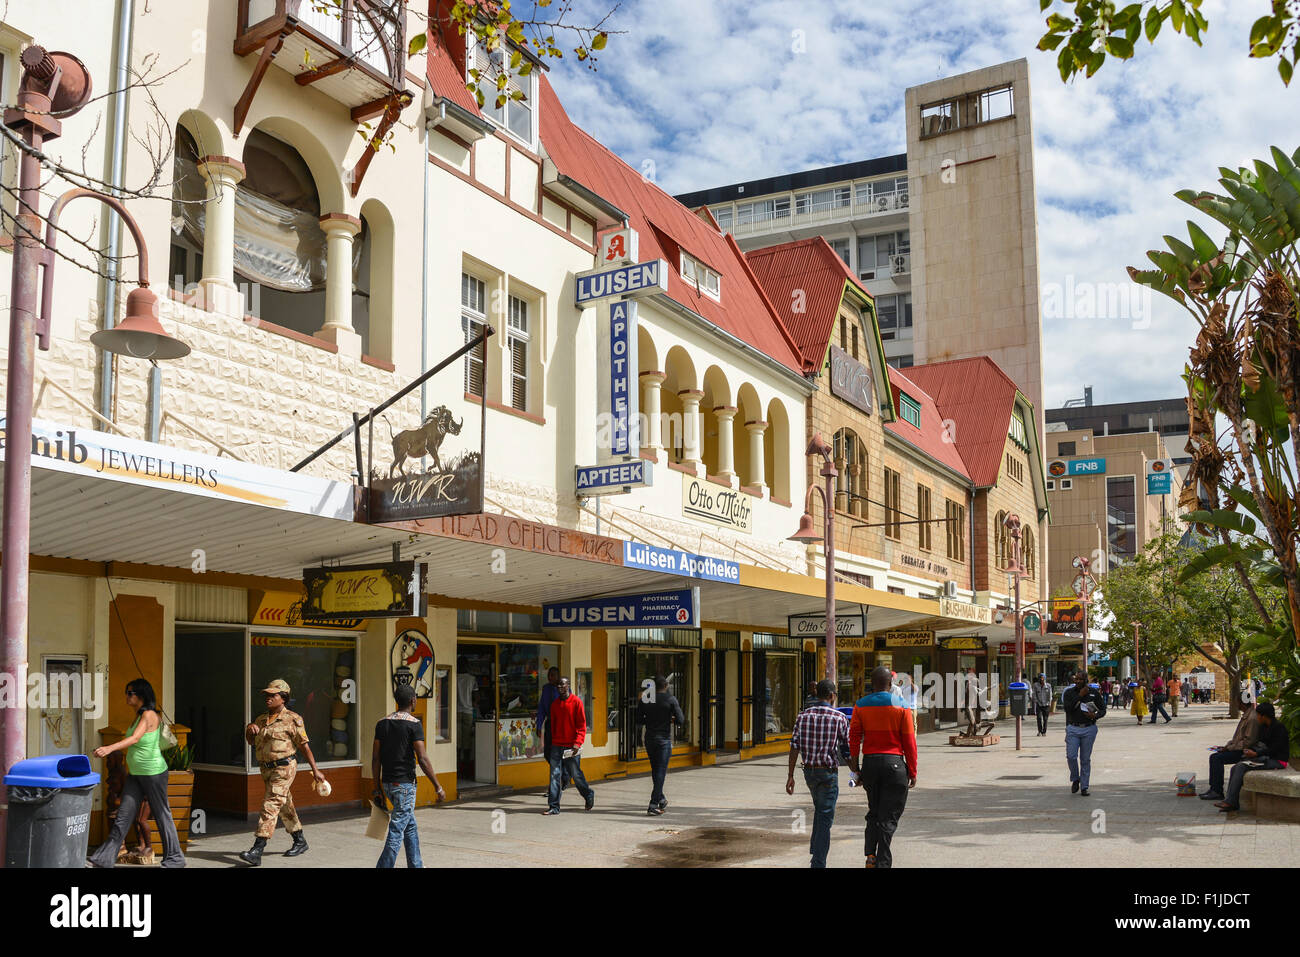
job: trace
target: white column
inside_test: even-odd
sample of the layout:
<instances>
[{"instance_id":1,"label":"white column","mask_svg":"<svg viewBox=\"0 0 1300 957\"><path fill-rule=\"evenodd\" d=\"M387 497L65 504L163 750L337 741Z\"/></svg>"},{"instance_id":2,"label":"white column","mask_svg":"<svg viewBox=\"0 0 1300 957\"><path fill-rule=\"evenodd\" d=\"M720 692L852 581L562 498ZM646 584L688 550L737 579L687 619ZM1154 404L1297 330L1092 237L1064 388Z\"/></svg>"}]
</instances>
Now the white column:
<instances>
[{"instance_id":1,"label":"white column","mask_svg":"<svg viewBox=\"0 0 1300 957\"><path fill-rule=\"evenodd\" d=\"M734 442L733 431L733 421L738 409L731 406L720 406L713 409L718 422L718 445L717 476L724 479L729 485L734 485L735 474L733 446Z\"/></svg>"},{"instance_id":2,"label":"white column","mask_svg":"<svg viewBox=\"0 0 1300 957\"><path fill-rule=\"evenodd\" d=\"M683 406L683 420L682 424L683 440L682 464L696 468L698 475L698 467L702 460L700 439L701 439L700 403L704 393L700 390L689 389L679 391L678 395Z\"/></svg>"},{"instance_id":3,"label":"white column","mask_svg":"<svg viewBox=\"0 0 1300 957\"><path fill-rule=\"evenodd\" d=\"M315 335L319 338L338 345L340 354L358 358L361 354L361 337L352 327L353 259L352 241L362 227L358 218L343 213L331 213L320 218L320 224L326 235L327 243L325 318L323 326Z\"/></svg>"},{"instance_id":4,"label":"white column","mask_svg":"<svg viewBox=\"0 0 1300 957\"><path fill-rule=\"evenodd\" d=\"M766 421L753 420L745 422L745 427L749 433L750 447L750 459L751 469L750 480L747 484L761 490L765 489L765 464L764 435L768 425Z\"/></svg>"},{"instance_id":5,"label":"white column","mask_svg":"<svg viewBox=\"0 0 1300 957\"><path fill-rule=\"evenodd\" d=\"M206 310L242 318L244 310L243 298L235 285L233 261L235 204L238 184L246 177L245 165L229 156L206 156L196 166L205 181L206 195L204 210L203 273L200 283L201 301L197 304Z\"/></svg>"},{"instance_id":6,"label":"white column","mask_svg":"<svg viewBox=\"0 0 1300 957\"><path fill-rule=\"evenodd\" d=\"M643 388L642 404L641 411L644 418L644 425L642 431L642 447L658 456L662 447L661 397L662 385L667 375L661 371L647 371L640 374L639 379Z\"/></svg>"}]
</instances>

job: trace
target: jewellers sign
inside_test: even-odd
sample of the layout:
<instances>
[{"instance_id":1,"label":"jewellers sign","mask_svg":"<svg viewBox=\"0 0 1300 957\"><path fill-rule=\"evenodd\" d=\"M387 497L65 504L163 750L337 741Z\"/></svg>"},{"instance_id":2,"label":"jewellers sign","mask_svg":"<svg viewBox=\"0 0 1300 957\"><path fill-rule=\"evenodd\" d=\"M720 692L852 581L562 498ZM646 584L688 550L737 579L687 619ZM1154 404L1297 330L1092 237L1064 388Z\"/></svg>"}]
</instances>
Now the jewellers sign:
<instances>
[{"instance_id":1,"label":"jewellers sign","mask_svg":"<svg viewBox=\"0 0 1300 957\"><path fill-rule=\"evenodd\" d=\"M813 613L787 616L789 635L793 637L824 637L827 632L825 613ZM865 635L865 617L861 615L836 615L836 637L860 637Z\"/></svg>"},{"instance_id":2,"label":"jewellers sign","mask_svg":"<svg viewBox=\"0 0 1300 957\"><path fill-rule=\"evenodd\" d=\"M426 566L410 562L395 562L380 565L334 566L303 569L303 581L307 596L302 609L302 619L307 622L328 623L359 618L387 618L424 617L427 613L427 600L422 583L427 577Z\"/></svg>"},{"instance_id":3,"label":"jewellers sign","mask_svg":"<svg viewBox=\"0 0 1300 957\"><path fill-rule=\"evenodd\" d=\"M354 510L352 485L302 474L282 471L239 461L170 448L159 444L34 420L28 441L32 467L170 491L312 515L352 520ZM9 441L3 418L0 418L0 460L4 457Z\"/></svg>"},{"instance_id":4,"label":"jewellers sign","mask_svg":"<svg viewBox=\"0 0 1300 957\"><path fill-rule=\"evenodd\" d=\"M752 532L753 497L748 494L715 485L693 476L683 476L683 515L702 519L737 532L748 534Z\"/></svg>"},{"instance_id":5,"label":"jewellers sign","mask_svg":"<svg viewBox=\"0 0 1300 957\"><path fill-rule=\"evenodd\" d=\"M992 612L990 608L976 605L944 597L940 597L939 602L939 613L941 617L950 618L973 622L980 624L992 624Z\"/></svg>"},{"instance_id":6,"label":"jewellers sign","mask_svg":"<svg viewBox=\"0 0 1300 957\"><path fill-rule=\"evenodd\" d=\"M832 344L829 349L830 363L830 385L832 394L845 401L869 415L873 412L871 369Z\"/></svg>"}]
</instances>

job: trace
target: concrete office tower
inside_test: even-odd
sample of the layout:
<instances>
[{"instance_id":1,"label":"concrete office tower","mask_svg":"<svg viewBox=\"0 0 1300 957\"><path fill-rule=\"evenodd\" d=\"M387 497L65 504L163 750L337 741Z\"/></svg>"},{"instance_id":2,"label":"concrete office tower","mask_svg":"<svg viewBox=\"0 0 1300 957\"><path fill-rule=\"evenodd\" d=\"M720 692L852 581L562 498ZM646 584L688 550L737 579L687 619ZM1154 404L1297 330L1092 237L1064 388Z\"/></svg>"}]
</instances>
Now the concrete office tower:
<instances>
[{"instance_id":1,"label":"concrete office tower","mask_svg":"<svg viewBox=\"0 0 1300 957\"><path fill-rule=\"evenodd\" d=\"M1043 428L1042 346L1028 65L1023 58L906 90L907 154L898 154L682 194L677 198L692 209L706 204L721 227L746 251L821 235L845 261L875 300L888 363L898 367L987 354L1033 403Z\"/></svg>"}]
</instances>

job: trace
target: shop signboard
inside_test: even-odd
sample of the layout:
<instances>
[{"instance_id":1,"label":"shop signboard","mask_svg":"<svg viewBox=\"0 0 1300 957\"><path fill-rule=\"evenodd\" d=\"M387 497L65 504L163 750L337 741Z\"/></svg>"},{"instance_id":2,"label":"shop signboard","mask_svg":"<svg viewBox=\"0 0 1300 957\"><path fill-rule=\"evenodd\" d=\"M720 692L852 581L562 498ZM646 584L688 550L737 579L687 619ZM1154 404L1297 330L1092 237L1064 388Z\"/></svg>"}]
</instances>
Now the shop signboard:
<instances>
[{"instance_id":1,"label":"shop signboard","mask_svg":"<svg viewBox=\"0 0 1300 957\"><path fill-rule=\"evenodd\" d=\"M625 462L593 466L576 466L575 471L575 488L579 496L596 496L621 493L629 491L633 488L648 487L653 485L653 474L649 461L637 459Z\"/></svg>"},{"instance_id":2,"label":"shop signboard","mask_svg":"<svg viewBox=\"0 0 1300 957\"><path fill-rule=\"evenodd\" d=\"M1106 474L1106 460L1102 458L1085 458L1083 459L1060 459L1052 460L1048 465L1048 477L1053 478Z\"/></svg>"},{"instance_id":3,"label":"shop signboard","mask_svg":"<svg viewBox=\"0 0 1300 957\"><path fill-rule=\"evenodd\" d=\"M1146 495L1163 495L1172 493L1172 460L1167 458L1149 460L1146 465Z\"/></svg>"},{"instance_id":4,"label":"shop signboard","mask_svg":"<svg viewBox=\"0 0 1300 957\"><path fill-rule=\"evenodd\" d=\"M1059 641L1049 640L1039 640L1034 643L1036 649L1035 653L1042 655L1054 655L1060 653L1060 645Z\"/></svg>"},{"instance_id":5,"label":"shop signboard","mask_svg":"<svg viewBox=\"0 0 1300 957\"><path fill-rule=\"evenodd\" d=\"M953 636L940 639L939 644L941 649L946 650L979 651L984 651L987 647L987 638L983 636Z\"/></svg>"},{"instance_id":6,"label":"shop signboard","mask_svg":"<svg viewBox=\"0 0 1300 957\"><path fill-rule=\"evenodd\" d=\"M453 453L449 439L461 435L464 419L457 420L445 405L439 405L430 412L419 427L391 432L393 460L385 477L372 475L369 487L369 521L378 523L478 513L482 511L482 432L478 449L462 447ZM418 468L421 460L427 463L423 471L411 472L407 468Z\"/></svg>"},{"instance_id":7,"label":"shop signboard","mask_svg":"<svg viewBox=\"0 0 1300 957\"><path fill-rule=\"evenodd\" d=\"M754 498L748 494L713 484L692 475L683 475L682 509L684 515L702 519L735 532L748 534L753 532L752 519Z\"/></svg>"},{"instance_id":8,"label":"shop signboard","mask_svg":"<svg viewBox=\"0 0 1300 957\"><path fill-rule=\"evenodd\" d=\"M738 562L674 550L630 541L625 541L623 546L624 566L646 570L658 571L703 580L738 583L740 579L740 566Z\"/></svg>"},{"instance_id":9,"label":"shop signboard","mask_svg":"<svg viewBox=\"0 0 1300 957\"><path fill-rule=\"evenodd\" d=\"M638 402L639 389L637 347L637 303L620 299L609 304L609 323L598 323L598 423L598 455L607 452L609 456L635 456L640 448Z\"/></svg>"},{"instance_id":10,"label":"shop signboard","mask_svg":"<svg viewBox=\"0 0 1300 957\"><path fill-rule=\"evenodd\" d=\"M873 412L872 381L870 369L865 365L834 345L829 350L831 375L830 380L831 393L869 415Z\"/></svg>"},{"instance_id":11,"label":"shop signboard","mask_svg":"<svg viewBox=\"0 0 1300 957\"><path fill-rule=\"evenodd\" d=\"M304 621L315 623L330 623L358 618L385 618L424 617L427 613L427 600L422 583L426 580L426 567L406 560L377 565L330 566L303 569L303 581L307 596L304 602L302 616Z\"/></svg>"},{"instance_id":12,"label":"shop signboard","mask_svg":"<svg viewBox=\"0 0 1300 957\"><path fill-rule=\"evenodd\" d=\"M951 618L983 624L992 624L992 612L991 608L949 598L941 597L939 601L939 616L947 618Z\"/></svg>"},{"instance_id":13,"label":"shop signboard","mask_svg":"<svg viewBox=\"0 0 1300 957\"><path fill-rule=\"evenodd\" d=\"M1026 631L1035 632L1041 632L1042 620L1040 615L1035 611L1027 611L1023 617L1023 626Z\"/></svg>"},{"instance_id":14,"label":"shop signboard","mask_svg":"<svg viewBox=\"0 0 1300 957\"><path fill-rule=\"evenodd\" d=\"M700 624L699 587L685 589L552 603L542 605L542 624L545 629L581 629L594 627L633 628L697 628Z\"/></svg>"},{"instance_id":15,"label":"shop signboard","mask_svg":"<svg viewBox=\"0 0 1300 957\"><path fill-rule=\"evenodd\" d=\"M836 639L836 653L854 651L874 651L876 647L876 638L864 636L860 637L849 636Z\"/></svg>"},{"instance_id":16,"label":"shop signboard","mask_svg":"<svg viewBox=\"0 0 1300 957\"><path fill-rule=\"evenodd\" d=\"M635 263L639 258L638 232L631 228L622 228L602 234L599 239L598 260L602 266L615 265L624 265Z\"/></svg>"},{"instance_id":17,"label":"shop signboard","mask_svg":"<svg viewBox=\"0 0 1300 957\"><path fill-rule=\"evenodd\" d=\"M1015 642L1003 642L999 644L999 655L1013 655L1017 652ZM1039 653L1037 642L1026 641L1024 644L1024 654L1034 654Z\"/></svg>"},{"instance_id":18,"label":"shop signboard","mask_svg":"<svg viewBox=\"0 0 1300 957\"><path fill-rule=\"evenodd\" d=\"M428 698L433 696L435 684L434 653L427 636L417 629L406 629L397 636L390 650L390 663L393 688L402 683L411 686L415 692L417 698Z\"/></svg>"},{"instance_id":19,"label":"shop signboard","mask_svg":"<svg viewBox=\"0 0 1300 957\"><path fill-rule=\"evenodd\" d=\"M300 473L282 471L223 457L207 455L65 425L33 420L29 439L32 468L57 471L162 490L181 492L221 500L350 521L354 518L353 488L350 483L336 482ZM4 417L0 416L0 461L8 443Z\"/></svg>"},{"instance_id":20,"label":"shop signboard","mask_svg":"<svg viewBox=\"0 0 1300 957\"><path fill-rule=\"evenodd\" d=\"M932 646L935 642L934 632L930 630L900 630L882 633L878 637L883 639L884 647L888 648L905 647L925 647Z\"/></svg>"},{"instance_id":21,"label":"shop signboard","mask_svg":"<svg viewBox=\"0 0 1300 957\"><path fill-rule=\"evenodd\" d=\"M249 595L250 612L249 623L254 626L269 626L302 628L313 627L314 623L303 620L303 609L305 598L301 592L279 591L270 590L266 591L250 590ZM357 618L337 619L330 622L332 627L354 629L362 625L363 619Z\"/></svg>"},{"instance_id":22,"label":"shop signboard","mask_svg":"<svg viewBox=\"0 0 1300 957\"><path fill-rule=\"evenodd\" d=\"M810 613L787 616L788 632L790 636L812 638L825 637L827 630L826 613ZM841 637L859 637L865 635L865 616L860 614L856 615L837 615L835 628L837 639Z\"/></svg>"},{"instance_id":23,"label":"shop signboard","mask_svg":"<svg viewBox=\"0 0 1300 957\"><path fill-rule=\"evenodd\" d=\"M610 297L642 297L668 291L668 265L666 260L658 259L649 261L616 266L612 268L605 266L577 274L575 288L575 305L582 306Z\"/></svg>"},{"instance_id":24,"label":"shop signboard","mask_svg":"<svg viewBox=\"0 0 1300 957\"><path fill-rule=\"evenodd\" d=\"M1083 603L1077 599L1060 598L1052 600L1052 618L1048 623L1048 634L1082 635L1084 618Z\"/></svg>"}]
</instances>

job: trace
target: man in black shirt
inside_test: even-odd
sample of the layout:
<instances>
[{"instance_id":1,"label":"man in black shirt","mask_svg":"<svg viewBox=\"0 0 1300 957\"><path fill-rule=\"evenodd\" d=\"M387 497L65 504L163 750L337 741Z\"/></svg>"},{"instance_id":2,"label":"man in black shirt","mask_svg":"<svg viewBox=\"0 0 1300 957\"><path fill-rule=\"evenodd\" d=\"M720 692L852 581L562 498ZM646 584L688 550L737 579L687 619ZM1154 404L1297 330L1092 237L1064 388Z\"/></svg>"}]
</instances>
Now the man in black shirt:
<instances>
[{"instance_id":1,"label":"man in black shirt","mask_svg":"<svg viewBox=\"0 0 1300 957\"><path fill-rule=\"evenodd\" d=\"M1075 676L1075 684L1064 692L1063 703L1067 723L1066 734L1067 763L1069 768L1072 792L1088 797L1091 755L1097 732L1096 721L1106 713L1106 702L1098 690L1089 686L1086 671L1080 671Z\"/></svg>"},{"instance_id":2,"label":"man in black shirt","mask_svg":"<svg viewBox=\"0 0 1300 957\"><path fill-rule=\"evenodd\" d=\"M422 868L417 828L414 816L416 793L415 766L417 762L428 778L433 782L438 800L444 800L446 796L435 775L425 749L423 722L412 713L415 691L410 685L405 683L396 685L393 695L398 709L377 722L372 757L372 775L376 783L373 798L375 805L387 810L387 800L392 802L385 845L377 864L378 868L394 868L399 848L405 845L407 868Z\"/></svg>"},{"instance_id":3,"label":"man in black shirt","mask_svg":"<svg viewBox=\"0 0 1300 957\"><path fill-rule=\"evenodd\" d=\"M1277 720L1274 705L1267 702L1257 704L1255 712L1261 729L1258 744L1242 752L1244 760L1234 766L1228 785L1226 800L1215 804L1222 812L1239 810L1239 800L1246 773L1258 770L1274 770L1288 767L1290 739L1286 728Z\"/></svg>"},{"instance_id":4,"label":"man in black shirt","mask_svg":"<svg viewBox=\"0 0 1300 957\"><path fill-rule=\"evenodd\" d=\"M647 702L645 694L638 703L636 714L637 722L644 728L645 746L651 765L653 788L647 815L661 815L668 804L662 792L670 755L672 728L674 724L685 725L685 716L678 702L668 689L668 683L665 677L656 676L654 692Z\"/></svg>"}]
</instances>

